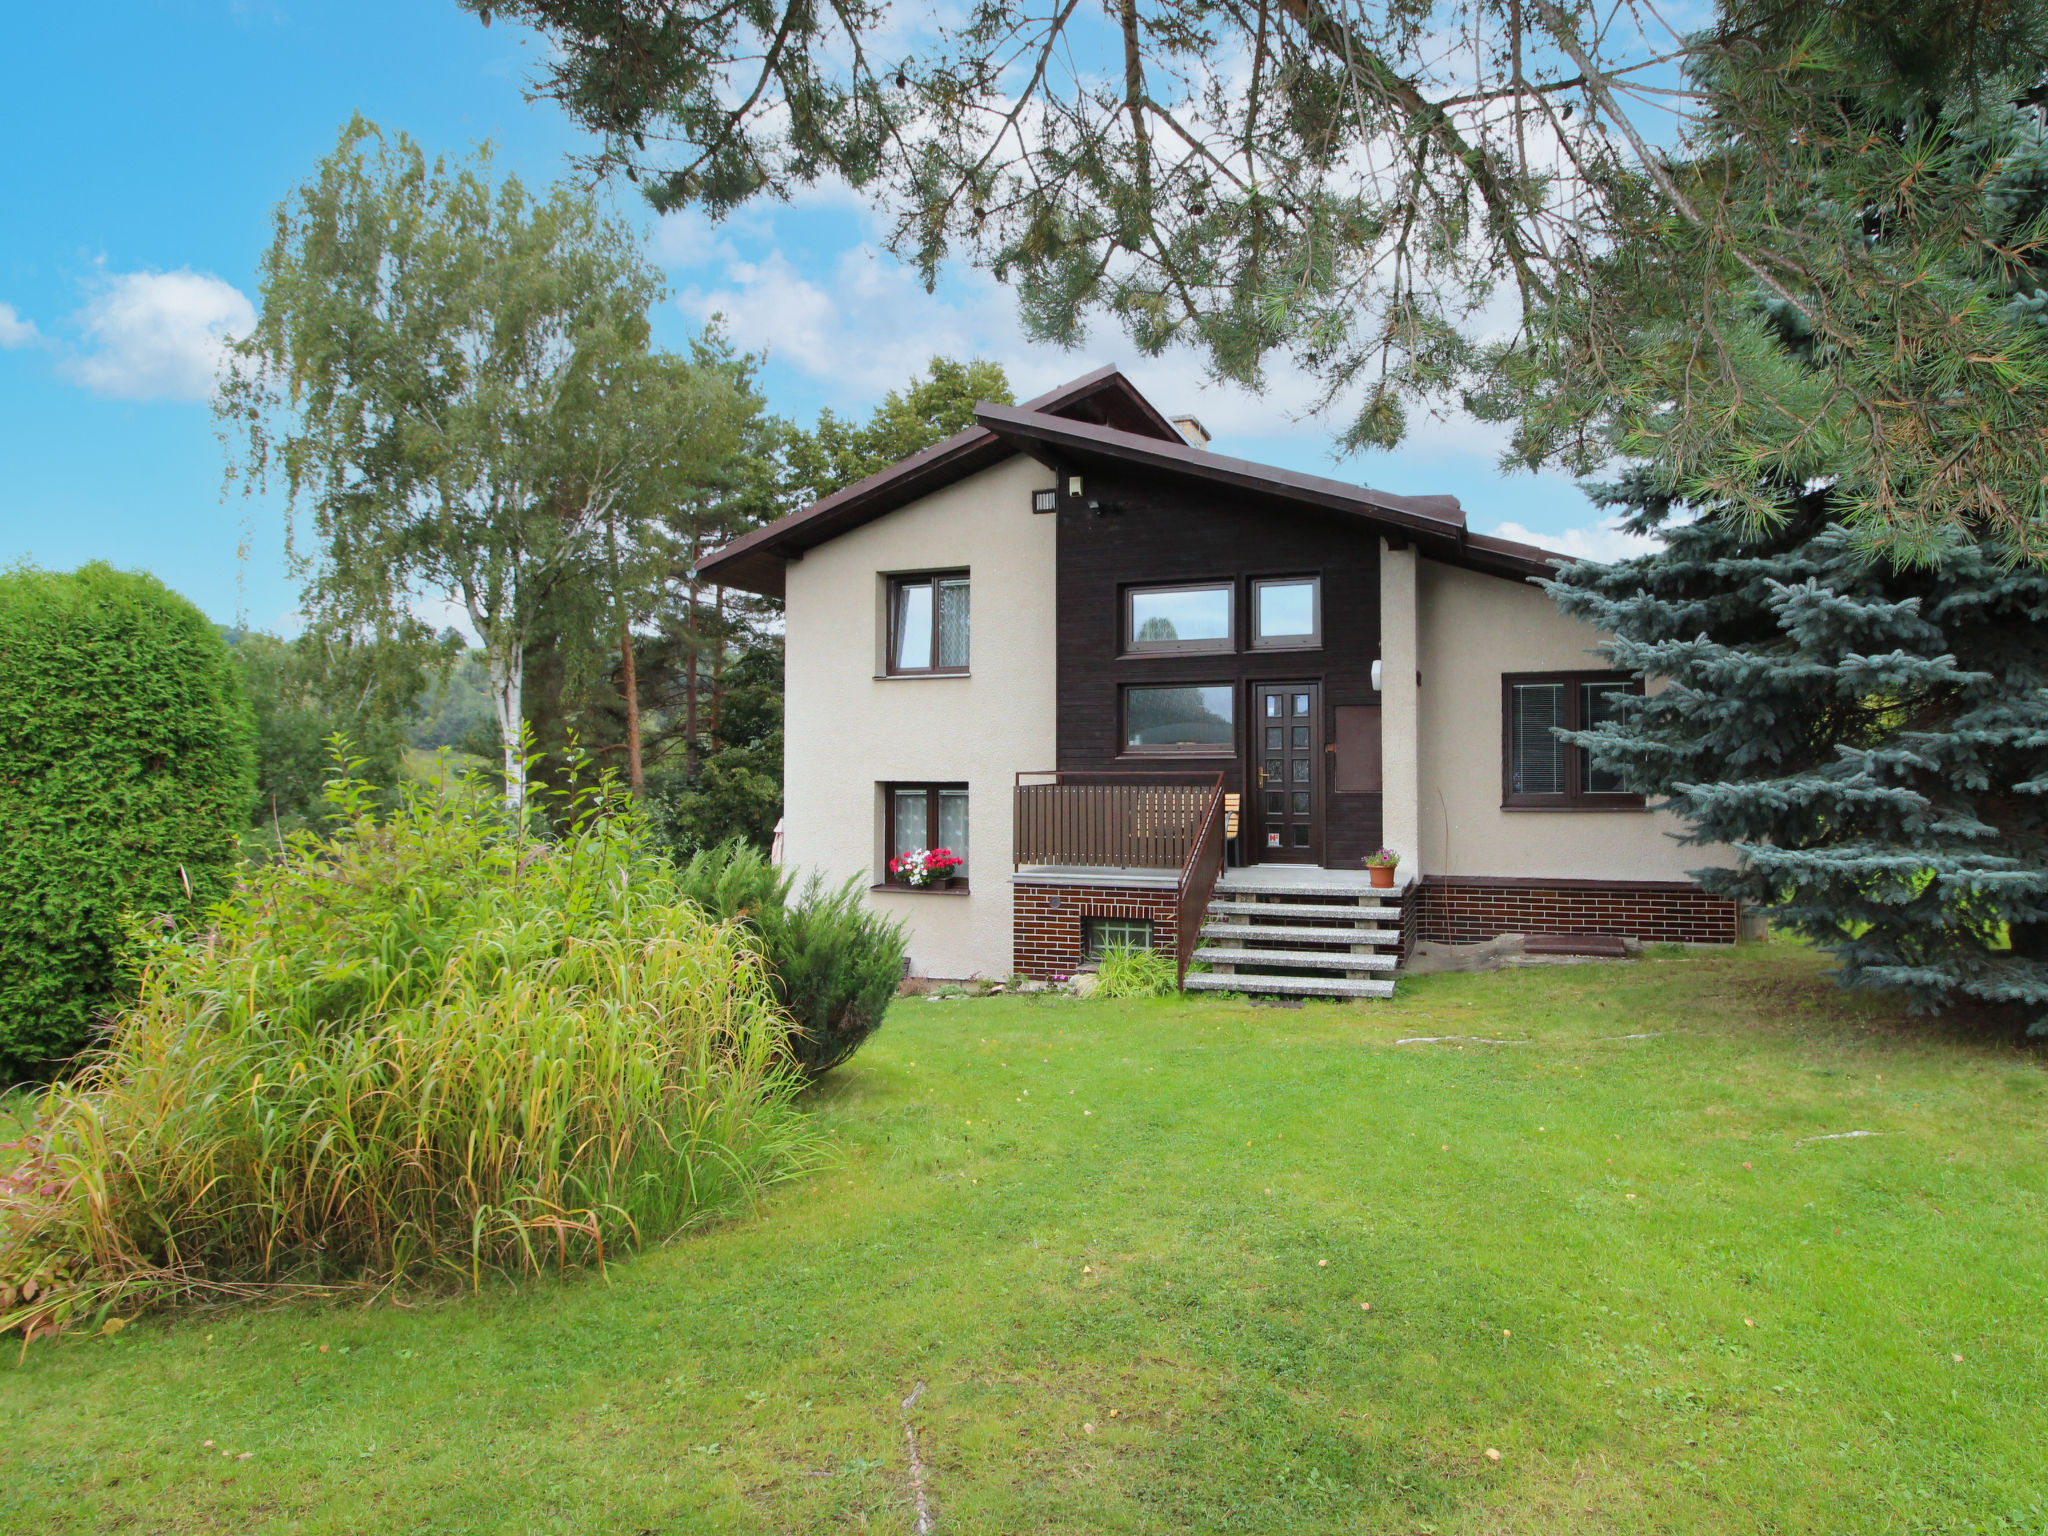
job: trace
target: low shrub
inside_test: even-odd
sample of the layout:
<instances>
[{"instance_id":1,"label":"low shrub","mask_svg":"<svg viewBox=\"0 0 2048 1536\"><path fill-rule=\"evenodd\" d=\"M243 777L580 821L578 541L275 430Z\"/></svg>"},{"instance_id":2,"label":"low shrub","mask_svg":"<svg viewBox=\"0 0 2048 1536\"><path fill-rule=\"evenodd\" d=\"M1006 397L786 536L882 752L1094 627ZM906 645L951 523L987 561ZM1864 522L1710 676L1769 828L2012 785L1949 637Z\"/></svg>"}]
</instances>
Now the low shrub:
<instances>
[{"instance_id":1,"label":"low shrub","mask_svg":"<svg viewBox=\"0 0 2048 1536\"><path fill-rule=\"evenodd\" d=\"M372 1284L530 1272L602 1259L659 1238L807 1164L819 1140L790 1102L801 1082L783 1052L786 1027L748 936L682 899L671 864L647 851L636 814L605 789L566 798L548 842L507 823L484 780L408 789L385 816L369 783L346 777L329 788L333 835L294 834L282 860L255 868L197 938L156 937L144 948L138 998L80 1076L50 1089L29 1132L27 1154L0 1185L0 1323L38 1332L144 1302L290 1286Z\"/></svg>"},{"instance_id":2,"label":"low shrub","mask_svg":"<svg viewBox=\"0 0 2048 1536\"><path fill-rule=\"evenodd\" d=\"M1149 948L1137 948L1119 945L1108 948L1099 957L1094 995L1107 998L1135 998L1169 996L1179 992L1179 980L1175 958Z\"/></svg>"},{"instance_id":3,"label":"low shrub","mask_svg":"<svg viewBox=\"0 0 2048 1536\"><path fill-rule=\"evenodd\" d=\"M902 979L905 940L901 924L873 912L862 899L857 878L829 891L814 874L792 900L796 876L770 864L758 850L736 839L694 855L680 875L681 890L719 918L742 921L758 935L776 997L795 1022L788 1049L805 1074L815 1077L848 1059L878 1026Z\"/></svg>"}]
</instances>

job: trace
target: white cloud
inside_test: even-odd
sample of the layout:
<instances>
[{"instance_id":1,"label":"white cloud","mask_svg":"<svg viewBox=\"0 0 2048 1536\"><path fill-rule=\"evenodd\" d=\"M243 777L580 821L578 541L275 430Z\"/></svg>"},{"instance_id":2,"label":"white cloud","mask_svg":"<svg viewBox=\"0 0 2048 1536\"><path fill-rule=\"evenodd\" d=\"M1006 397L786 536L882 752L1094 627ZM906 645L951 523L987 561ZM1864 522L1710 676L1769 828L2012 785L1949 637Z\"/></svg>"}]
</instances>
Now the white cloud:
<instances>
[{"instance_id":1,"label":"white cloud","mask_svg":"<svg viewBox=\"0 0 2048 1536\"><path fill-rule=\"evenodd\" d=\"M888 390L901 387L935 355L990 357L1004 364L1021 396L1085 371L1091 365L1051 349L1030 347L1019 334L1010 295L975 273L950 286L966 290L957 297L928 295L908 268L864 243L840 252L829 279L814 282L777 250L757 261L729 260L718 287L687 287L676 300L683 311L701 322L719 314L739 346L764 351L823 385L841 408L863 408Z\"/></svg>"},{"instance_id":2,"label":"white cloud","mask_svg":"<svg viewBox=\"0 0 2048 1536\"><path fill-rule=\"evenodd\" d=\"M21 318L11 304L0 303L0 349L14 349L37 344L42 338L33 321Z\"/></svg>"},{"instance_id":3,"label":"white cloud","mask_svg":"<svg viewBox=\"0 0 2048 1536\"><path fill-rule=\"evenodd\" d=\"M1630 533L1619 527L1616 519L1601 524L1568 528L1558 533L1539 533L1515 522L1503 522L1488 531L1491 535L1511 541L1529 544L1577 559L1610 562L1652 553L1663 547L1662 541L1654 537Z\"/></svg>"},{"instance_id":4,"label":"white cloud","mask_svg":"<svg viewBox=\"0 0 2048 1536\"><path fill-rule=\"evenodd\" d=\"M700 210L693 207L661 216L655 222L650 243L654 257L666 267L688 269L737 260L737 252L721 228Z\"/></svg>"},{"instance_id":5,"label":"white cloud","mask_svg":"<svg viewBox=\"0 0 2048 1536\"><path fill-rule=\"evenodd\" d=\"M92 350L70 358L59 366L66 377L105 397L136 400L160 398L205 400L213 393L226 340L253 327L256 312L248 298L224 279L186 269L166 273L138 272L111 276L78 317Z\"/></svg>"}]
</instances>

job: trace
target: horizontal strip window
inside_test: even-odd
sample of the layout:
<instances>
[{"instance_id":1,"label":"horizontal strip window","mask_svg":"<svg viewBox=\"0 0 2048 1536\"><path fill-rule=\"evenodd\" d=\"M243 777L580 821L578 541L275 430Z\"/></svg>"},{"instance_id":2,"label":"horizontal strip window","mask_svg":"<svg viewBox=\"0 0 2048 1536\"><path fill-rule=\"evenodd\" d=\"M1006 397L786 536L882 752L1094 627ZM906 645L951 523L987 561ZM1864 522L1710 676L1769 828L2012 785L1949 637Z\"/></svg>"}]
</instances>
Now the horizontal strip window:
<instances>
[{"instance_id":1,"label":"horizontal strip window","mask_svg":"<svg viewBox=\"0 0 2048 1536\"><path fill-rule=\"evenodd\" d=\"M1624 773L1596 766L1587 751L1564 742L1556 732L1584 730L1621 718L1625 698L1642 696L1641 681L1614 672L1510 674L1503 677L1503 806L1514 809L1641 809L1644 796L1630 788Z\"/></svg>"},{"instance_id":2,"label":"horizontal strip window","mask_svg":"<svg viewBox=\"0 0 2048 1536\"><path fill-rule=\"evenodd\" d=\"M1235 686L1229 682L1128 687L1122 690L1123 750L1127 753L1172 755L1227 756L1235 752Z\"/></svg>"},{"instance_id":3,"label":"horizontal strip window","mask_svg":"<svg viewBox=\"0 0 2048 1536\"><path fill-rule=\"evenodd\" d=\"M1123 604L1123 649L1130 654L1228 653L1236 649L1234 621L1235 585L1231 582L1126 588Z\"/></svg>"},{"instance_id":4,"label":"horizontal strip window","mask_svg":"<svg viewBox=\"0 0 2048 1536\"><path fill-rule=\"evenodd\" d=\"M887 670L890 675L960 674L968 671L970 650L970 584L966 572L894 576L889 583Z\"/></svg>"}]
</instances>

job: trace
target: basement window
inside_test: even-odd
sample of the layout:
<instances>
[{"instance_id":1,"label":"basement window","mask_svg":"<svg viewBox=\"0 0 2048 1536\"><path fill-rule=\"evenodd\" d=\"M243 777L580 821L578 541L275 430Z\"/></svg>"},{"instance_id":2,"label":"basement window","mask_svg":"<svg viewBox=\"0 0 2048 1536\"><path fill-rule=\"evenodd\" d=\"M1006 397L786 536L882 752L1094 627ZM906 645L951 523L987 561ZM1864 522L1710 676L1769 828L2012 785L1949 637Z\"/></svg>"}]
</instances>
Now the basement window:
<instances>
[{"instance_id":1,"label":"basement window","mask_svg":"<svg viewBox=\"0 0 2048 1536\"><path fill-rule=\"evenodd\" d=\"M1089 958L1097 958L1110 949L1150 950L1153 946L1153 925L1149 920L1107 917L1089 917L1084 920L1085 952Z\"/></svg>"}]
</instances>

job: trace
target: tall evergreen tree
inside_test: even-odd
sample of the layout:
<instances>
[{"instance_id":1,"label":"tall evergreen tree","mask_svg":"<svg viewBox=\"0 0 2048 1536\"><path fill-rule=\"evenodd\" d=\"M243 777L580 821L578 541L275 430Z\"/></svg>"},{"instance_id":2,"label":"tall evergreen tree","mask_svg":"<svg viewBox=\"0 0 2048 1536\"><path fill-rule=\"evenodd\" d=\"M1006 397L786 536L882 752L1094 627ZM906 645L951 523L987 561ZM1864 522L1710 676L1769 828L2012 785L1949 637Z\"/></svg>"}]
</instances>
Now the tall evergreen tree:
<instances>
[{"instance_id":1,"label":"tall evergreen tree","mask_svg":"<svg viewBox=\"0 0 2048 1536\"><path fill-rule=\"evenodd\" d=\"M2022 1006L2048 1018L2048 587L2048 571L1957 536L1912 568L1873 558L1851 531L1829 520L1832 492L1811 490L1772 534L1751 538L1726 516L1666 528L1664 551L1614 565L1571 565L1550 587L1564 609L1618 637L1603 648L1621 669L1669 680L1621 721L1571 737L1648 793L1668 796L1696 843L1732 845L1737 867L1700 872L1708 890L1772 908L1775 920L1835 954L1844 985L1900 990L1926 1008L1969 1002ZM1652 523L1666 515L1669 503L1640 475L1615 494Z\"/></svg>"},{"instance_id":2,"label":"tall evergreen tree","mask_svg":"<svg viewBox=\"0 0 2048 1536\"><path fill-rule=\"evenodd\" d=\"M865 423L856 423L825 409L814 430L793 432L787 452L787 494L796 505L824 497L975 424L974 409L979 402L1015 403L1006 373L999 363L978 358L965 362L934 355L924 373L901 390L892 390Z\"/></svg>"},{"instance_id":3,"label":"tall evergreen tree","mask_svg":"<svg viewBox=\"0 0 2048 1536\"><path fill-rule=\"evenodd\" d=\"M1926 1007L1971 1000L2041 1009L2048 993L2048 575L2043 483L2021 472L2048 426L2048 141L2017 59L1971 53L1937 11L1913 7L1824 18L1832 49L1800 61L1782 53L1794 32L1760 30L1756 57L1727 51L1693 62L1708 91L1730 97L1772 78L1799 98L1776 136L1708 131L1671 177L1739 221L1774 221L1776 234L1753 249L1799 256L1738 285L1707 242L1667 239L1620 245L1598 260L1608 296L1554 333L1604 340L1537 382L1536 430L1570 434L1592 420L1591 451L1636 462L1606 498L1668 541L1663 552L1614 566L1569 567L1551 588L1565 609L1611 632L1618 666L1671 682L1627 720L1577 738L1680 810L1698 841L1732 844L1739 868L1705 877L1710 888L1776 907L1781 921L1837 954L1845 984L1899 989Z\"/></svg>"}]
</instances>

